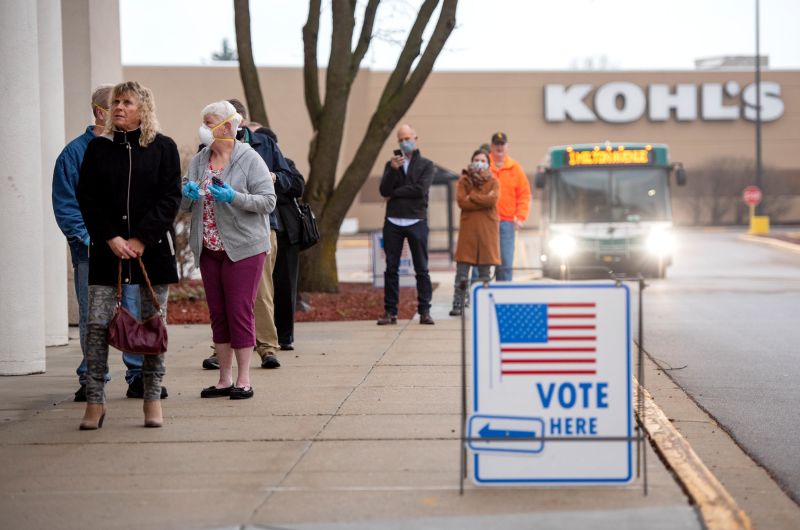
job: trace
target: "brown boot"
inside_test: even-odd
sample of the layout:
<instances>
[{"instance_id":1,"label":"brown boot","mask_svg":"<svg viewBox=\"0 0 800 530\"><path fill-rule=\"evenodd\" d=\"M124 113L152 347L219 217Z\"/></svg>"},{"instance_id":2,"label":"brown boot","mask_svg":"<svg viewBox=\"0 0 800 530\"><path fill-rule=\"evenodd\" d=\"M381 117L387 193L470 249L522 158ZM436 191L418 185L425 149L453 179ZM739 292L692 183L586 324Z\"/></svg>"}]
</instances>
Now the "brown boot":
<instances>
[{"instance_id":1,"label":"brown boot","mask_svg":"<svg viewBox=\"0 0 800 530\"><path fill-rule=\"evenodd\" d=\"M84 416L79 426L79 430L95 430L101 428L106 414L106 408L104 404L92 403L87 403Z\"/></svg>"},{"instance_id":2,"label":"brown boot","mask_svg":"<svg viewBox=\"0 0 800 530\"><path fill-rule=\"evenodd\" d=\"M143 400L143 409L145 417L144 427L157 428L162 427L163 423L161 404L160 400Z\"/></svg>"}]
</instances>

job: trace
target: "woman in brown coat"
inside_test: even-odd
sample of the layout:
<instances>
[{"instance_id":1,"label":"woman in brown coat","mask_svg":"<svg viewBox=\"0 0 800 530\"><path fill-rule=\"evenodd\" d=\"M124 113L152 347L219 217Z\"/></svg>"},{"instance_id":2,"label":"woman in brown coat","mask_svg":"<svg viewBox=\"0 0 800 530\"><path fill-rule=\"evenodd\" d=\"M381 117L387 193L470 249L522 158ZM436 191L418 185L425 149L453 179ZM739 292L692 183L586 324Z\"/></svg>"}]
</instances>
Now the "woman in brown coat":
<instances>
[{"instance_id":1,"label":"woman in brown coat","mask_svg":"<svg viewBox=\"0 0 800 530\"><path fill-rule=\"evenodd\" d=\"M490 275L490 265L500 265L499 238L499 219L496 205L499 192L499 182L492 174L489 168L489 159L485 151L479 150L473 153L470 165L463 171L457 185L457 199L461 212L458 240L455 258L457 263L453 304L450 316L457 316L462 314L466 292L465 286L472 266L477 266L479 277L487 279Z\"/></svg>"}]
</instances>

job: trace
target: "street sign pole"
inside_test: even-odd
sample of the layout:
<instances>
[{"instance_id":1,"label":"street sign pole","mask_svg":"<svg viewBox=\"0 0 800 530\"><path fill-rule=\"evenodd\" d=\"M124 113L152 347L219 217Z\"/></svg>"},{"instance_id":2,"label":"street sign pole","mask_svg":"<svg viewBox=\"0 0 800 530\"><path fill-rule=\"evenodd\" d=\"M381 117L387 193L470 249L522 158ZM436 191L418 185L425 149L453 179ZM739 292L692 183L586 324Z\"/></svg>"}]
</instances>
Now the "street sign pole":
<instances>
[{"instance_id":1,"label":"street sign pole","mask_svg":"<svg viewBox=\"0 0 800 530\"><path fill-rule=\"evenodd\" d=\"M763 196L761 189L756 186L748 186L743 190L742 197L743 202L749 206L750 215L749 234L761 235L769 233L769 218L765 216L756 215L757 207L761 203Z\"/></svg>"},{"instance_id":2,"label":"street sign pole","mask_svg":"<svg viewBox=\"0 0 800 530\"><path fill-rule=\"evenodd\" d=\"M755 64L756 106L756 167L755 184L758 188L763 190L762 173L762 135L761 130L762 126L761 115L761 78L760 55L760 39L759 0L755 0L755 25L756 53ZM755 207L755 214L762 215L762 207L759 202ZM751 219L755 215L751 212Z\"/></svg>"}]
</instances>

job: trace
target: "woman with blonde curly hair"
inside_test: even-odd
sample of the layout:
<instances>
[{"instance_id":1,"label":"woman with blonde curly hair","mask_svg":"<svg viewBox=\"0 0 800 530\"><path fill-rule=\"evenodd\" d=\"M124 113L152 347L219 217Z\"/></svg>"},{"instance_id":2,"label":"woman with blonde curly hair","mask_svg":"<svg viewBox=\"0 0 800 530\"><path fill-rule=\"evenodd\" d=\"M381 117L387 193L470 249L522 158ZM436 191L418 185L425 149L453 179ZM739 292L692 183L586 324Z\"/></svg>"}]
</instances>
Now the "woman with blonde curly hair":
<instances>
[{"instance_id":1,"label":"woman with blonde curly hair","mask_svg":"<svg viewBox=\"0 0 800 530\"><path fill-rule=\"evenodd\" d=\"M109 345L107 339L108 324L117 303L117 287L120 276L122 283L140 286L142 320L155 315L159 305L164 319L168 292L168 284L177 282L173 224L181 198L179 153L173 140L159 133L152 91L136 82L124 82L113 87L105 134L90 141L83 159L77 191L78 202L90 237L89 266L89 303L86 340L87 382L86 388L87 406L80 430L93 430L102 427L106 412L104 387ZM162 427L161 382L165 371L163 355L144 355L142 372L144 392L145 427ZM138 266L140 257L154 290L147 288L143 270Z\"/></svg>"}]
</instances>

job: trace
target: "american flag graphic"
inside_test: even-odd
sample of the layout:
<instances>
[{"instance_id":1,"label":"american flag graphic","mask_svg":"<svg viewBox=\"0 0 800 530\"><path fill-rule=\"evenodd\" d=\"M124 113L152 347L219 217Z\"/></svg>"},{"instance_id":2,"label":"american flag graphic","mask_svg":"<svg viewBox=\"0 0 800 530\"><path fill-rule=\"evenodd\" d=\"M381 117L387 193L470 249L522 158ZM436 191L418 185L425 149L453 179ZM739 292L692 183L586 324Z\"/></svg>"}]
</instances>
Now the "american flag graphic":
<instances>
[{"instance_id":1,"label":"american flag graphic","mask_svg":"<svg viewBox=\"0 0 800 530\"><path fill-rule=\"evenodd\" d=\"M529 376L552 375L596 375L596 350L597 346L596 307L595 302L577 303L495 304L499 333L501 374L505 376L524 375Z\"/></svg>"}]
</instances>

